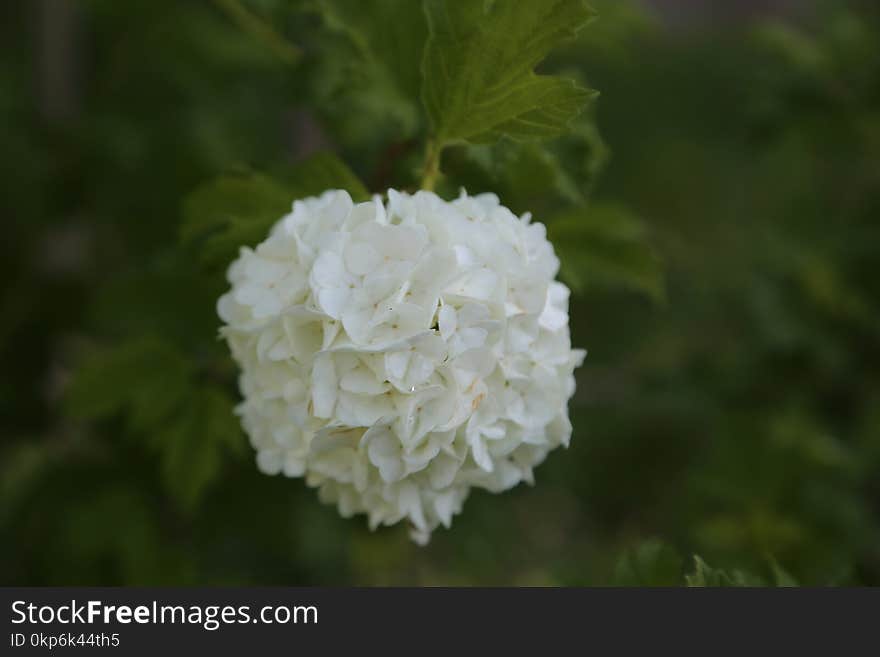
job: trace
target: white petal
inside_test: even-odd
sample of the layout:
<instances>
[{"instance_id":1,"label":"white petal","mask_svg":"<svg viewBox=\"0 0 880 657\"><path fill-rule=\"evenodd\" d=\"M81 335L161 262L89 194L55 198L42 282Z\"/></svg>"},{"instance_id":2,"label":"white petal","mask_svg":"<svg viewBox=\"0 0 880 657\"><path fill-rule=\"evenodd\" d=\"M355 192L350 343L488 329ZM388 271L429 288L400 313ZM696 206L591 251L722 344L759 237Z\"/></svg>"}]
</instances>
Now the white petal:
<instances>
[{"instance_id":1,"label":"white petal","mask_svg":"<svg viewBox=\"0 0 880 657\"><path fill-rule=\"evenodd\" d=\"M265 449L258 452L256 458L258 468L262 473L270 475L275 475L281 472L283 463L283 455L281 449Z\"/></svg>"},{"instance_id":2,"label":"white petal","mask_svg":"<svg viewBox=\"0 0 880 657\"><path fill-rule=\"evenodd\" d=\"M322 418L331 418L337 395L336 388L337 384L334 364L329 354L321 354L315 360L312 378L313 391L312 396L314 408L314 416Z\"/></svg>"},{"instance_id":3,"label":"white petal","mask_svg":"<svg viewBox=\"0 0 880 657\"><path fill-rule=\"evenodd\" d=\"M378 267L381 261L380 255L371 245L361 242L351 242L345 246L344 254L346 267L352 273L356 275L364 275L372 271Z\"/></svg>"}]
</instances>

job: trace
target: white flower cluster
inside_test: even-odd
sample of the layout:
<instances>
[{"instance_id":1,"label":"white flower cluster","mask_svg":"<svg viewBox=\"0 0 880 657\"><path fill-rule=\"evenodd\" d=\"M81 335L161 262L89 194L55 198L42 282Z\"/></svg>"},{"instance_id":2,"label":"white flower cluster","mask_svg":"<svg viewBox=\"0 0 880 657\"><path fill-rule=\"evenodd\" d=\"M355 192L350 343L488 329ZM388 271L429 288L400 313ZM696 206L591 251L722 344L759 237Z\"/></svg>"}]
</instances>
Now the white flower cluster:
<instances>
[{"instance_id":1,"label":"white flower cluster","mask_svg":"<svg viewBox=\"0 0 880 657\"><path fill-rule=\"evenodd\" d=\"M221 330L241 368L240 387L244 400L238 410L263 472L303 478L346 517L365 512L371 527L409 520L414 539L423 544L440 524L448 527L473 486L499 493L533 477L532 470L552 448L568 444L571 432L566 405L575 388L573 373L586 352L571 349L568 325L568 288L554 280L559 264L542 224L512 214L495 195L462 196L448 203L431 192L405 193L388 190L388 200L354 204L345 191L327 191L321 197L299 200L256 249L244 248L227 273L232 289L220 298L217 309L225 325Z\"/></svg>"}]
</instances>

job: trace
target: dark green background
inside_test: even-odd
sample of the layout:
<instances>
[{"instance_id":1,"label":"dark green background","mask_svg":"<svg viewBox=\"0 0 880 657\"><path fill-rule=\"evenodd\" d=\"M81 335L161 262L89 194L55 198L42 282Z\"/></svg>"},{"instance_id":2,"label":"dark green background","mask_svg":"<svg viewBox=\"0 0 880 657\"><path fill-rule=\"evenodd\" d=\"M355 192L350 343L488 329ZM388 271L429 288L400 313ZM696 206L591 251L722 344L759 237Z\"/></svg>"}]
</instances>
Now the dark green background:
<instances>
[{"instance_id":1,"label":"dark green background","mask_svg":"<svg viewBox=\"0 0 880 657\"><path fill-rule=\"evenodd\" d=\"M195 186L232 169L283 172L316 150L335 151L374 190L415 187L424 123L413 96L396 97L364 63L352 41L295 1L249 0L244 4L302 52L291 57L244 28L219 3L146 0L4 2L0 11L0 278L0 584L674 584L693 568L691 555L777 583L880 585L880 20L872 2L781 3L786 11L734 12L726 2L657 3L654 9L621 2L596 2L602 18L553 55L544 68L575 75L603 94L592 111L603 143L582 120L578 139L563 138L546 147L572 175L578 195L590 187L599 218L623 211L643 221L636 248L608 238L612 255L592 278L596 247L588 232L559 244L564 267L580 286L572 302L573 343L589 350L570 409L575 431L570 450L554 452L537 472L537 484L497 496L474 492L450 531L438 531L426 549L410 543L402 526L370 533L362 519L342 520L299 481L261 476L230 409L236 397L233 366L216 338L214 302L224 285L221 267L203 267L177 237L183 201ZM503 144L488 154L461 148L446 152L443 192L495 190L518 211L557 212L562 205L544 167ZM475 166L485 154L502 169L493 173ZM394 1L376 2L379 19Z\"/></svg>"}]
</instances>

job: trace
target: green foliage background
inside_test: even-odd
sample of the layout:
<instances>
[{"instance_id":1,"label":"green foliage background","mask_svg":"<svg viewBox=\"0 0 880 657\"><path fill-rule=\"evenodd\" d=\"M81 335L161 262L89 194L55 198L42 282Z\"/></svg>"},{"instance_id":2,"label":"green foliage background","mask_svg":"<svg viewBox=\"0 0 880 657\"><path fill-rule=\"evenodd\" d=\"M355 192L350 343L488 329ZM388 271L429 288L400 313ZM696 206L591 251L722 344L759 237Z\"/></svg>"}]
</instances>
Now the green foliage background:
<instances>
[{"instance_id":1,"label":"green foliage background","mask_svg":"<svg viewBox=\"0 0 880 657\"><path fill-rule=\"evenodd\" d=\"M0 10L0 211L3 217L0 302L0 584L456 584L629 585L880 584L880 29L880 15L872 2L806 3L796 19L675 27L633 2L597 1L599 21L578 1L438 0L301 0L6 2ZM255 242L295 198L339 185L362 197L393 187L415 189L424 177L442 195L495 190L512 209L546 222L572 288L572 342L590 349L571 406L575 437L536 471L538 484L499 495L473 493L462 514L425 549L412 545L402 527L370 533L361 519L342 520L298 480L261 476L235 416L235 370L216 334L215 301L225 286L222 270L240 244Z\"/></svg>"}]
</instances>

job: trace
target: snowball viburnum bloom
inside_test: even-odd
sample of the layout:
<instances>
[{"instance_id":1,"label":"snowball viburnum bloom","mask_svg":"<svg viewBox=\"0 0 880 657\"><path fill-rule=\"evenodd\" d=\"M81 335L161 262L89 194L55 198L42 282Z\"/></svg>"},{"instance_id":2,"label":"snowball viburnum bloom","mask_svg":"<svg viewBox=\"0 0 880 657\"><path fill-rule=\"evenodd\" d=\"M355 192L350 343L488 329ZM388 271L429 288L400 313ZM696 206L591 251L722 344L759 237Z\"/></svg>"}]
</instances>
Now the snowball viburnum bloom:
<instances>
[{"instance_id":1,"label":"snowball viburnum bloom","mask_svg":"<svg viewBox=\"0 0 880 657\"><path fill-rule=\"evenodd\" d=\"M241 369L240 388L244 399L237 411L257 453L257 465L262 472L303 478L346 517L365 512L372 528L408 520L416 541L424 543L439 524L448 527L473 486L498 493L533 478L533 470L553 448L568 444L572 431L566 406L576 387L573 374L586 352L571 348L568 324L568 287L554 280L560 266L542 224L512 214L494 194L466 195L448 203L429 191L411 195L391 189L384 204L379 197L356 205L345 191L327 191L323 195L294 202L292 212L279 220L266 240L253 249L243 247L227 273L232 288L218 301L221 331Z\"/></svg>"}]
</instances>

